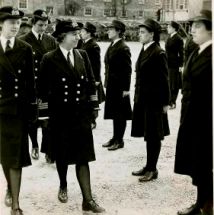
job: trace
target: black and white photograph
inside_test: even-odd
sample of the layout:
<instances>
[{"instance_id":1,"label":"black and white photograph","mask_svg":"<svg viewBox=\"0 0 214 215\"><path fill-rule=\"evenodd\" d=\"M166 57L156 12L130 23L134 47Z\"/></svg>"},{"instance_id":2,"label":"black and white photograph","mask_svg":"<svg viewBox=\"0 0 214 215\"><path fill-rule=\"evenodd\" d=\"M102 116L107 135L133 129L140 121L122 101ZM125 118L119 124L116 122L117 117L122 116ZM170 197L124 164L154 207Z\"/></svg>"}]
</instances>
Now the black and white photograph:
<instances>
[{"instance_id":1,"label":"black and white photograph","mask_svg":"<svg viewBox=\"0 0 214 215\"><path fill-rule=\"evenodd\" d=\"M212 0L0 0L0 179L0 215L91 215L95 214L112 215L213 215L213 91Z\"/></svg>"}]
</instances>

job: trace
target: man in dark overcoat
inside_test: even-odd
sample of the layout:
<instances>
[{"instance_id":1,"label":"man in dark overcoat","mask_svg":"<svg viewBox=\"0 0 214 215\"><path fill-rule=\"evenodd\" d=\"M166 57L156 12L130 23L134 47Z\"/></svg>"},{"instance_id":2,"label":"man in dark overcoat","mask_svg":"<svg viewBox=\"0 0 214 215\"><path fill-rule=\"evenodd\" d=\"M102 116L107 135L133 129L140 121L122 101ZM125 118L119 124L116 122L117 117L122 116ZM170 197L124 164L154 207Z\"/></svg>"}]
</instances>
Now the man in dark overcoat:
<instances>
[{"instance_id":1,"label":"man in dark overcoat","mask_svg":"<svg viewBox=\"0 0 214 215\"><path fill-rule=\"evenodd\" d=\"M147 161L144 167L137 171L133 171L131 175L138 176L143 176L138 180L141 182L145 182L150 181L158 177L157 163L161 149L161 142L167 134L169 136L169 129L167 113L169 102L169 94L168 71L166 55L159 45L161 27L154 19L146 19L139 27L139 35L140 41L143 45L143 46L136 63L136 78L133 113L131 136L136 137L143 137L146 143Z\"/></svg>"},{"instance_id":2,"label":"man in dark overcoat","mask_svg":"<svg viewBox=\"0 0 214 215\"><path fill-rule=\"evenodd\" d=\"M86 211L101 212L105 210L97 204L92 197L90 179L90 171L88 162L95 161L95 156L91 123L92 115L97 116L99 107L96 92L95 80L87 53L83 50L75 49L80 38L79 33L79 28L77 23L66 21L59 21L53 34L59 43L59 48L44 55L41 64L41 69L39 77L39 94L40 98L48 102L48 106L50 126L51 141L54 148L52 151L56 162L56 166L59 177L60 183L58 198L60 202L65 203L68 201L67 188L67 171L70 164L76 164L76 175L83 195L82 209Z\"/></svg>"},{"instance_id":3,"label":"man in dark overcoat","mask_svg":"<svg viewBox=\"0 0 214 215\"><path fill-rule=\"evenodd\" d=\"M170 103L170 109L172 109L176 108L176 101L180 87L181 87L181 73L179 70L183 65L183 42L182 38L178 35L177 31L179 30L179 24L176 22L172 21L168 24L167 29L169 36L166 42L165 47L167 57L169 72L169 79L171 96Z\"/></svg>"},{"instance_id":4,"label":"man in dark overcoat","mask_svg":"<svg viewBox=\"0 0 214 215\"><path fill-rule=\"evenodd\" d=\"M43 10L39 9L34 11L32 21L32 30L28 33L20 37L20 39L25 41L31 45L33 50L34 65L35 65L34 71L36 83L37 87L37 80L39 72L41 60L44 54L50 51L55 49L57 46L54 38L51 36L44 33L46 29L49 22L50 22L47 13ZM30 126L29 134L32 142L32 150L31 155L33 159L39 159L39 148L37 138L37 129L40 125L42 129L42 135L41 152L46 153L46 161L51 163L50 156L51 156L50 147L49 132L47 114L48 106L47 101L43 101L43 103L39 102L38 106L39 112L39 117L38 121Z\"/></svg>"},{"instance_id":5,"label":"man in dark overcoat","mask_svg":"<svg viewBox=\"0 0 214 215\"><path fill-rule=\"evenodd\" d=\"M126 126L126 121L131 120L132 112L131 108L129 90L130 90L131 74L132 70L131 65L131 55L129 47L125 43L124 38L123 40L125 29L126 27L124 23L118 20L113 20L111 25L108 28L108 35L112 42L106 52L104 62L105 60L105 82L104 86L106 87L106 97L104 113L104 119L113 119L113 137L107 143L103 144L103 147L108 147L108 150L116 150L124 147L124 143L123 138L125 132Z\"/></svg>"},{"instance_id":6,"label":"man in dark overcoat","mask_svg":"<svg viewBox=\"0 0 214 215\"><path fill-rule=\"evenodd\" d=\"M192 182L197 188L197 194L196 203L189 208L178 212L179 215L184 215L203 214L209 215L213 214L213 132L213 126L212 122L213 116L213 102L212 89L212 15L211 11L205 10L199 15L191 20L192 24L191 32L193 37L193 41L200 46L190 56L186 64L183 75L183 83L182 94L183 92L179 132L178 130L174 172L179 174L191 176Z\"/></svg>"},{"instance_id":7,"label":"man in dark overcoat","mask_svg":"<svg viewBox=\"0 0 214 215\"><path fill-rule=\"evenodd\" d=\"M81 30L81 37L83 40L82 46L80 48L86 51L88 55L92 68L94 75L96 83L98 99L99 104L100 104L105 101L105 96L102 82L101 77L101 63L100 48L96 41L95 36L96 30L96 26L93 24L87 21ZM96 127L96 123L95 119L91 119L93 120L92 124L92 128L94 128Z\"/></svg>"},{"instance_id":8,"label":"man in dark overcoat","mask_svg":"<svg viewBox=\"0 0 214 215\"><path fill-rule=\"evenodd\" d=\"M11 207L11 215L22 215L23 213L19 205L19 196L22 172L22 168L31 165L28 144L28 122L36 120L36 97L33 67L33 55L30 45L16 38L21 23L21 19L24 14L23 12L10 6L0 8L0 25L1 29L0 44L0 163L2 164L3 170L7 183L8 187L5 199L5 205Z\"/></svg>"}]
</instances>

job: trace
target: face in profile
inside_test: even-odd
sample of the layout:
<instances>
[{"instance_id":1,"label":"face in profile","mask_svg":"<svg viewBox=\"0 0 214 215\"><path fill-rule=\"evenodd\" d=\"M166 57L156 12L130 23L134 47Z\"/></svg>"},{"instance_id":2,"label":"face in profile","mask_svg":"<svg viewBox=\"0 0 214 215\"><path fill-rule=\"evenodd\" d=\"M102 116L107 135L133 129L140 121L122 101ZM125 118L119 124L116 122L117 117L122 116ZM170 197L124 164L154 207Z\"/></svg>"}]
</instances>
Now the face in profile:
<instances>
[{"instance_id":1,"label":"face in profile","mask_svg":"<svg viewBox=\"0 0 214 215\"><path fill-rule=\"evenodd\" d=\"M109 39L113 40L119 37L119 32L115 30L117 29L111 27L112 28L109 28L107 32L108 34Z\"/></svg>"},{"instance_id":2,"label":"face in profile","mask_svg":"<svg viewBox=\"0 0 214 215\"><path fill-rule=\"evenodd\" d=\"M80 30L75 30L77 31L71 31L67 33L66 33L65 37L63 41L64 45L65 43L67 47L71 48L75 48L77 45L80 38L79 31Z\"/></svg>"},{"instance_id":3,"label":"face in profile","mask_svg":"<svg viewBox=\"0 0 214 215\"><path fill-rule=\"evenodd\" d=\"M193 37L193 40L196 44L200 45L209 40L212 38L212 34L210 30L207 30L205 24L201 21L196 21L194 22L193 23L191 29L191 33Z\"/></svg>"}]
</instances>

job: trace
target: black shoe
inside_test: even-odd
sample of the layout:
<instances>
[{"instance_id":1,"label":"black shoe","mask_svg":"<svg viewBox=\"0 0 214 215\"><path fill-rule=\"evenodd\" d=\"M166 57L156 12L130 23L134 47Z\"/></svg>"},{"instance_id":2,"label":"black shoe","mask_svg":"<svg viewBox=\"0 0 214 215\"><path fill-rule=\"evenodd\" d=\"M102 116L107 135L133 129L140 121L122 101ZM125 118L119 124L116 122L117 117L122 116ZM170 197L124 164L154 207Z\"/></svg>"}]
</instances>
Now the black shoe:
<instances>
[{"instance_id":1,"label":"black shoe","mask_svg":"<svg viewBox=\"0 0 214 215\"><path fill-rule=\"evenodd\" d=\"M92 211L94 213L100 213L105 212L105 209L101 207L93 200L89 201L90 202L83 201L82 206L82 210L85 211Z\"/></svg>"},{"instance_id":2,"label":"black shoe","mask_svg":"<svg viewBox=\"0 0 214 215\"><path fill-rule=\"evenodd\" d=\"M31 157L36 160L40 159L39 158L39 149L37 148L32 148Z\"/></svg>"},{"instance_id":3,"label":"black shoe","mask_svg":"<svg viewBox=\"0 0 214 215\"><path fill-rule=\"evenodd\" d=\"M24 215L22 210L19 208L15 209L11 209L11 215Z\"/></svg>"},{"instance_id":4,"label":"black shoe","mask_svg":"<svg viewBox=\"0 0 214 215\"><path fill-rule=\"evenodd\" d=\"M62 188L64 189L60 188L59 187L58 197L59 201L63 203L66 203L68 200L67 192L67 188Z\"/></svg>"},{"instance_id":5,"label":"black shoe","mask_svg":"<svg viewBox=\"0 0 214 215\"><path fill-rule=\"evenodd\" d=\"M198 215L202 214L199 206L197 205L199 204L194 204L188 208L182 210L177 212L177 215Z\"/></svg>"},{"instance_id":6,"label":"black shoe","mask_svg":"<svg viewBox=\"0 0 214 215\"><path fill-rule=\"evenodd\" d=\"M110 151L113 151L124 147L124 143L123 140L121 141L115 141L115 143L107 149Z\"/></svg>"},{"instance_id":7,"label":"black shoe","mask_svg":"<svg viewBox=\"0 0 214 215\"><path fill-rule=\"evenodd\" d=\"M50 157L46 154L45 157L47 163L49 164L53 164L55 162L53 161L52 161Z\"/></svg>"},{"instance_id":8,"label":"black shoe","mask_svg":"<svg viewBox=\"0 0 214 215\"><path fill-rule=\"evenodd\" d=\"M154 171L147 171L140 179L139 177L139 182L146 182L150 181L154 179L157 179L158 177L158 171L156 170Z\"/></svg>"},{"instance_id":9,"label":"black shoe","mask_svg":"<svg viewBox=\"0 0 214 215\"><path fill-rule=\"evenodd\" d=\"M11 207L12 203L12 198L10 189L7 189L6 192L5 199L4 200L5 204L7 207Z\"/></svg>"},{"instance_id":10,"label":"black shoe","mask_svg":"<svg viewBox=\"0 0 214 215\"><path fill-rule=\"evenodd\" d=\"M146 167L143 168L137 171L133 171L132 174L134 176L143 176L147 171Z\"/></svg>"},{"instance_id":11,"label":"black shoe","mask_svg":"<svg viewBox=\"0 0 214 215\"><path fill-rule=\"evenodd\" d=\"M108 142L103 144L102 147L109 147L113 145L115 141L113 138L108 141Z\"/></svg>"}]
</instances>

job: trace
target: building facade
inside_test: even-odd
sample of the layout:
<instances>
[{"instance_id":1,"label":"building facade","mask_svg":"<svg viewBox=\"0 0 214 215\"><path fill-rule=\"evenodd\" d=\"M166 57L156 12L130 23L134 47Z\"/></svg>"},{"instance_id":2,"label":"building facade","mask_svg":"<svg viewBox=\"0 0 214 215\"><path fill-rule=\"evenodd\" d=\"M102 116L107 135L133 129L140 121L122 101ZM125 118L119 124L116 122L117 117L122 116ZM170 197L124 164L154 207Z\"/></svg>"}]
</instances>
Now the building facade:
<instances>
[{"instance_id":1,"label":"building facade","mask_svg":"<svg viewBox=\"0 0 214 215\"><path fill-rule=\"evenodd\" d=\"M148 17L153 18L159 21L165 22L173 20L178 21L184 21L198 13L202 8L211 8L211 0L0 0L0 6L12 5L21 9L27 14L32 14L33 11L37 9L43 9L50 13L53 17L60 16L69 16L76 17L83 20L95 20L106 21L116 17L128 20L135 20L139 21L143 19Z\"/></svg>"}]
</instances>

